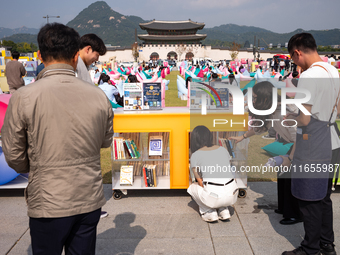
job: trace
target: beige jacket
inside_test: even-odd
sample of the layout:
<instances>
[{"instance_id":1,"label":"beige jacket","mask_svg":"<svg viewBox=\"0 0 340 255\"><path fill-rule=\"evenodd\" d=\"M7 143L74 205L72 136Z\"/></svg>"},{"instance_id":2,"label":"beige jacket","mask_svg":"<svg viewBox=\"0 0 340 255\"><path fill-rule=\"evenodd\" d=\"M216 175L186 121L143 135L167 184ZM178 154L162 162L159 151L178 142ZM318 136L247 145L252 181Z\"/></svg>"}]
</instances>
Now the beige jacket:
<instances>
[{"instance_id":1,"label":"beige jacket","mask_svg":"<svg viewBox=\"0 0 340 255\"><path fill-rule=\"evenodd\" d=\"M102 207L106 201L104 197L100 161L100 148L109 147L112 141L113 131L113 114L111 105L104 92L95 86L76 78L72 67L64 64L56 64L46 67L39 75L37 81L20 89L11 97L2 129L2 137L3 149L8 165L19 173L29 172L29 181L25 193L28 209L28 216L35 218L64 217L90 212Z\"/></svg>"}]
</instances>

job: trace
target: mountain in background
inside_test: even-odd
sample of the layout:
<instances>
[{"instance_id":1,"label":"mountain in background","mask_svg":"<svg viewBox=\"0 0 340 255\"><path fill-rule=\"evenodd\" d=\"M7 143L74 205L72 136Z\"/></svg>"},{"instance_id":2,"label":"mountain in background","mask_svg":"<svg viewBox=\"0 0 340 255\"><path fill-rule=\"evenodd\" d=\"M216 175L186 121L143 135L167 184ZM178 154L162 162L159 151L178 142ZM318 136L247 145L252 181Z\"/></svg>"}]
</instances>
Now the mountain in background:
<instances>
[{"instance_id":1,"label":"mountain in background","mask_svg":"<svg viewBox=\"0 0 340 255\"><path fill-rule=\"evenodd\" d=\"M296 33L307 32L311 33L314 37L316 41L317 45L336 45L340 44L340 29L324 30L317 30L305 31L302 29L298 29L289 33L276 33L271 31L256 27L246 26L241 26L233 24L229 24L211 28L205 28L199 32L202 33L207 34L207 39L203 43L209 42L212 43L217 40L222 41L232 42L234 41L243 45L247 41L254 45L254 36L256 36L256 46L258 43L258 39L260 39L260 47L267 47L271 42L275 48L279 42L283 47L285 42L288 42L291 37Z\"/></svg>"},{"instance_id":2,"label":"mountain in background","mask_svg":"<svg viewBox=\"0 0 340 255\"><path fill-rule=\"evenodd\" d=\"M149 22L137 16L129 16L118 13L111 9L105 1L99 1L90 5L82 11L72 20L65 25L72 27L82 35L89 33L96 33L106 44L110 44L116 46L131 46L135 41L135 29L137 29L137 33L147 33L139 28L139 23ZM203 44L209 44L217 46L225 46L229 45L234 41L243 46L247 40L250 44L254 44L254 36L256 36L256 46L258 43L258 39L260 39L260 47L267 47L271 42L275 48L279 42L283 46L293 35L304 31L305 30L299 29L289 33L277 33L257 27L251 26L241 26L233 24L226 24L209 28L205 28L197 33L207 34L207 38L203 42ZM10 40L16 43L23 42L33 43L37 44L36 35L39 29L31 29L24 27L13 29L0 28L0 37L3 40ZM310 33L315 37L317 44L325 46L330 45L336 45L340 44L340 29L333 29L331 30L319 30L305 31Z\"/></svg>"},{"instance_id":3,"label":"mountain in background","mask_svg":"<svg viewBox=\"0 0 340 255\"><path fill-rule=\"evenodd\" d=\"M38 45L37 40L37 34L15 34L8 37L3 38L0 40L13 41L15 43L17 43L26 42L30 44L31 43L35 43L33 44Z\"/></svg>"},{"instance_id":4,"label":"mountain in background","mask_svg":"<svg viewBox=\"0 0 340 255\"><path fill-rule=\"evenodd\" d=\"M106 2L102 1L99 1L92 4L79 13L74 19L67 23L67 25L75 29L81 35L89 33L94 33L100 37L107 44L111 44L117 46L131 46L135 41L135 28L137 28L137 34L142 32L138 24L146 21L141 18L136 16L126 16L115 11L110 8Z\"/></svg>"},{"instance_id":5,"label":"mountain in background","mask_svg":"<svg viewBox=\"0 0 340 255\"><path fill-rule=\"evenodd\" d=\"M6 40L5 37L7 37L11 36L15 34L38 34L39 30L39 29L32 28L28 28L24 26L19 28L13 29L11 29L0 27L0 38L4 38L2 39Z\"/></svg>"}]
</instances>

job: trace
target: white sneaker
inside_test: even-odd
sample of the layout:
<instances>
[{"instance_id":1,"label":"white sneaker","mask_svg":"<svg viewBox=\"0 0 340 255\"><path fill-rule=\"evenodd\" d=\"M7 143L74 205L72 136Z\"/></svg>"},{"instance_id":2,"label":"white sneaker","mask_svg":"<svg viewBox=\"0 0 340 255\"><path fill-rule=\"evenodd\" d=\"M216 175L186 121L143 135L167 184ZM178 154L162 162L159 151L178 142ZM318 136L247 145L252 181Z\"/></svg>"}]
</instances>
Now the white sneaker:
<instances>
[{"instance_id":1,"label":"white sneaker","mask_svg":"<svg viewBox=\"0 0 340 255\"><path fill-rule=\"evenodd\" d=\"M273 137L268 134L261 137L264 139L276 139L276 137Z\"/></svg>"},{"instance_id":2,"label":"white sneaker","mask_svg":"<svg viewBox=\"0 0 340 255\"><path fill-rule=\"evenodd\" d=\"M108 216L108 213L105 211L101 211L101 214L100 218L104 218Z\"/></svg>"},{"instance_id":3,"label":"white sneaker","mask_svg":"<svg viewBox=\"0 0 340 255\"><path fill-rule=\"evenodd\" d=\"M229 211L227 207L222 207L218 209L218 218L221 220L225 220L230 219L231 216Z\"/></svg>"},{"instance_id":4,"label":"white sneaker","mask_svg":"<svg viewBox=\"0 0 340 255\"><path fill-rule=\"evenodd\" d=\"M207 222L213 222L218 221L218 215L216 210L214 209L212 209L206 212L201 215L202 219Z\"/></svg>"}]
</instances>

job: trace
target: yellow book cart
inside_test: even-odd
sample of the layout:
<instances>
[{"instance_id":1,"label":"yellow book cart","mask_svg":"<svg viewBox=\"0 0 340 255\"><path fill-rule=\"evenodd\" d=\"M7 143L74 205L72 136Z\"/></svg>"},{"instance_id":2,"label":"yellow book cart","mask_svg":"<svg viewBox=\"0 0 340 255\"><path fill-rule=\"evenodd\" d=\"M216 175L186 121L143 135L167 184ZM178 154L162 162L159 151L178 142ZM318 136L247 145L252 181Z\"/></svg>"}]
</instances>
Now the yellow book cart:
<instances>
[{"instance_id":1,"label":"yellow book cart","mask_svg":"<svg viewBox=\"0 0 340 255\"><path fill-rule=\"evenodd\" d=\"M198 110L195 114L186 107L166 107L161 110L145 111L125 111L121 109L114 110L114 137L111 150L112 166L112 181L113 197L118 200L130 189L188 189L190 176L189 171L190 132L196 125L205 125L212 131L217 133L226 131L243 132L248 131L248 114L235 116L231 112L227 113L217 112L202 116ZM121 184L120 179L120 168L133 165L133 181L131 185ZM161 155L157 156L150 156L150 136L156 136L161 137ZM213 119L224 119L228 124L217 127L213 127ZM151 168L155 168L151 174L147 170ZM243 155L242 160L246 161L246 155ZM243 185L246 189L246 179ZM218 143L218 134L216 139Z\"/></svg>"}]
</instances>

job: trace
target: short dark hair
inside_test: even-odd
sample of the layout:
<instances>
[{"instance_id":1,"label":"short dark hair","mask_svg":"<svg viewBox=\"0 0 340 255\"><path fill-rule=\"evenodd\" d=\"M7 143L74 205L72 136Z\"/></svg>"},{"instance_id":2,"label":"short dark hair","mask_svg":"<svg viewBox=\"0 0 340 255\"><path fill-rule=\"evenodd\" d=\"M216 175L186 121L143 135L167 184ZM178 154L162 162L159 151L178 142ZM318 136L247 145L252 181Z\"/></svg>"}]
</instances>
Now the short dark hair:
<instances>
[{"instance_id":1,"label":"short dark hair","mask_svg":"<svg viewBox=\"0 0 340 255\"><path fill-rule=\"evenodd\" d=\"M20 53L17 51L13 51L12 53L12 57L13 59L17 59L18 60L20 56Z\"/></svg>"},{"instance_id":2,"label":"short dark hair","mask_svg":"<svg viewBox=\"0 0 340 255\"><path fill-rule=\"evenodd\" d=\"M91 46L92 50L98 52L100 56L105 55L105 54L107 50L105 45L102 39L97 36L98 35L92 34L86 34L82 36L80 42L80 49L82 49L87 46Z\"/></svg>"},{"instance_id":3,"label":"short dark hair","mask_svg":"<svg viewBox=\"0 0 340 255\"><path fill-rule=\"evenodd\" d=\"M273 100L273 89L274 87L272 83L268 81L263 81L258 83L253 87L253 91L256 96L256 100L253 104L253 107L258 110L269 110L272 106ZM263 116L260 116L251 112L250 111L250 115L253 119L260 120L258 121L253 121L254 126L257 126L253 129L257 132L261 130L262 131L267 131L268 127L264 125L265 126L260 127L260 123L262 120L262 124L267 119L271 118L271 114Z\"/></svg>"},{"instance_id":4,"label":"short dark hair","mask_svg":"<svg viewBox=\"0 0 340 255\"><path fill-rule=\"evenodd\" d=\"M128 77L128 81L131 83L137 83L138 81L137 77L135 75L131 75L131 73Z\"/></svg>"},{"instance_id":5,"label":"short dark hair","mask_svg":"<svg viewBox=\"0 0 340 255\"><path fill-rule=\"evenodd\" d=\"M193 153L201 148L205 146L209 147L213 146L213 138L212 134L209 129L205 126L198 126L194 128L195 129L191 132L190 139L190 145L191 153Z\"/></svg>"},{"instance_id":6,"label":"short dark hair","mask_svg":"<svg viewBox=\"0 0 340 255\"><path fill-rule=\"evenodd\" d=\"M49 23L42 27L40 30L37 38L39 47L43 61L49 61L54 60L59 61L63 60L66 61L70 61L75 55L79 50L80 41L80 37L78 33L74 29L59 23Z\"/></svg>"},{"instance_id":7,"label":"short dark hair","mask_svg":"<svg viewBox=\"0 0 340 255\"><path fill-rule=\"evenodd\" d=\"M217 79L218 77L217 73L212 73L211 77L213 78L211 79Z\"/></svg>"},{"instance_id":8,"label":"short dark hair","mask_svg":"<svg viewBox=\"0 0 340 255\"><path fill-rule=\"evenodd\" d=\"M106 74L104 74L102 78L103 83L104 82L108 82L110 80L110 76L109 76Z\"/></svg>"},{"instance_id":9,"label":"short dark hair","mask_svg":"<svg viewBox=\"0 0 340 255\"><path fill-rule=\"evenodd\" d=\"M300 34L296 34L290 38L288 45L288 51L290 54L296 49L300 50L303 52L317 51L317 47L316 42L313 36L309 33L298 33Z\"/></svg>"}]
</instances>

